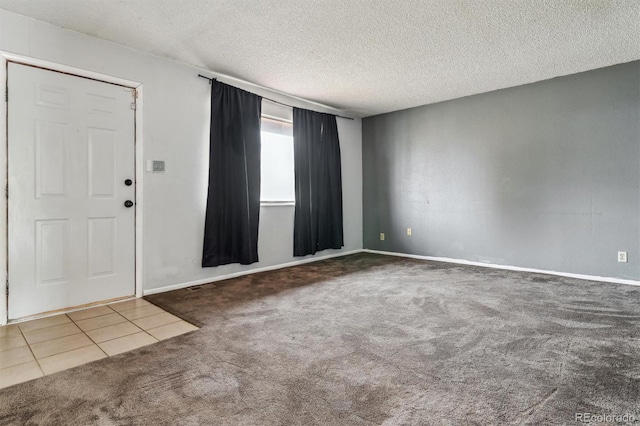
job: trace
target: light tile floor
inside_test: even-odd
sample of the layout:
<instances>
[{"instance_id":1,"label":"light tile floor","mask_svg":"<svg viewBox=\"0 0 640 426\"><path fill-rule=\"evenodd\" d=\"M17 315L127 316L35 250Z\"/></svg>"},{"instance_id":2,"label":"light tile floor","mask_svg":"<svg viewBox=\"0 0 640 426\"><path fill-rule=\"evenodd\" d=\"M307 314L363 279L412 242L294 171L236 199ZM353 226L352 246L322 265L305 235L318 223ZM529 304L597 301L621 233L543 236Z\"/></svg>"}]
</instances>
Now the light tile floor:
<instances>
[{"instance_id":1,"label":"light tile floor","mask_svg":"<svg viewBox=\"0 0 640 426\"><path fill-rule=\"evenodd\" d=\"M16 324L0 327L0 388L37 378L110 356L112 356L198 329L194 326L142 299L136 299Z\"/></svg>"}]
</instances>

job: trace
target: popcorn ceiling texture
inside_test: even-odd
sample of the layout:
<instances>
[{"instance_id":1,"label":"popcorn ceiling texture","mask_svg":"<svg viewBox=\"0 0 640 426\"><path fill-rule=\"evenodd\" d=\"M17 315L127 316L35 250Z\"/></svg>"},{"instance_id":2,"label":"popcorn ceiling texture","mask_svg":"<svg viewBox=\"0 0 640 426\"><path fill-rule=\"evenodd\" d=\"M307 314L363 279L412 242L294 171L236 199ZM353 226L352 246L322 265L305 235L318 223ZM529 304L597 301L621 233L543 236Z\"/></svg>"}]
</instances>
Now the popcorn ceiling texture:
<instances>
[{"instance_id":1,"label":"popcorn ceiling texture","mask_svg":"<svg viewBox=\"0 0 640 426\"><path fill-rule=\"evenodd\" d=\"M131 47L335 107L355 115L368 116L519 85L640 59L640 2L636 0L593 0L555 1L523 0L417 1L360 0L238 1L185 0L29 0L0 0L0 8Z\"/></svg>"}]
</instances>

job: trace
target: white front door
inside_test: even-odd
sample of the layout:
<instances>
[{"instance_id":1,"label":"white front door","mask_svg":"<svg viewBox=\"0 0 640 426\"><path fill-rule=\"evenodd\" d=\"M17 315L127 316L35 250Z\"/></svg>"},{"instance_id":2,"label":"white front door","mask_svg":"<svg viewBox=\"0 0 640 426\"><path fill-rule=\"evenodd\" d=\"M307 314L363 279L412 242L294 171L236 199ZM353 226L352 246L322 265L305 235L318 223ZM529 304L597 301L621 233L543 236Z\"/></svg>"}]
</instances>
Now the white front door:
<instances>
[{"instance_id":1,"label":"white front door","mask_svg":"<svg viewBox=\"0 0 640 426\"><path fill-rule=\"evenodd\" d=\"M135 205L126 208L125 201L135 202L135 184L126 185L125 180L134 181L134 117L132 89L99 81L23 65L8 63L8 252L9 320L51 311L135 295Z\"/></svg>"}]
</instances>

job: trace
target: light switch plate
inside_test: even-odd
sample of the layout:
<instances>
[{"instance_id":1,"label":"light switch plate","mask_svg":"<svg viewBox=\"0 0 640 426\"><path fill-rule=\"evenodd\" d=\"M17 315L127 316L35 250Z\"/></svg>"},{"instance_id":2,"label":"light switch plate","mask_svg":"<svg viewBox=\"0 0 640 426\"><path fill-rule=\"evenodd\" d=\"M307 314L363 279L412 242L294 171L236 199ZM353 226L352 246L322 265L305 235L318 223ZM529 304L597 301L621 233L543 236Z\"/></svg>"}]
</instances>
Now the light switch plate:
<instances>
[{"instance_id":1,"label":"light switch plate","mask_svg":"<svg viewBox=\"0 0 640 426\"><path fill-rule=\"evenodd\" d=\"M157 160L153 160L152 166L153 172L164 172L165 170L165 162L163 161Z\"/></svg>"}]
</instances>

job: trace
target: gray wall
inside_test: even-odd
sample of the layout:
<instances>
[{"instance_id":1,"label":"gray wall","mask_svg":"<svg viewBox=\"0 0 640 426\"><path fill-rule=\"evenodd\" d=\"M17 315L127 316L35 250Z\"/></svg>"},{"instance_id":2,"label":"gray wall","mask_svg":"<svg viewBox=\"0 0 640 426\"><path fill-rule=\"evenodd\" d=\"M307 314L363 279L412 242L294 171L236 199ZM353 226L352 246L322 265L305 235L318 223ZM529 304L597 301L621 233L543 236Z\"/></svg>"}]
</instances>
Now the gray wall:
<instances>
[{"instance_id":1,"label":"gray wall","mask_svg":"<svg viewBox=\"0 0 640 426\"><path fill-rule=\"evenodd\" d=\"M363 119L363 239L365 248L591 275L632 279L640 279L640 61L573 75ZM628 264L617 262L617 251L628 251ZM386 234L385 242L378 239L380 231ZM412 237L406 234L406 227L412 227Z\"/></svg>"}]
</instances>

